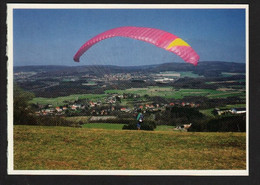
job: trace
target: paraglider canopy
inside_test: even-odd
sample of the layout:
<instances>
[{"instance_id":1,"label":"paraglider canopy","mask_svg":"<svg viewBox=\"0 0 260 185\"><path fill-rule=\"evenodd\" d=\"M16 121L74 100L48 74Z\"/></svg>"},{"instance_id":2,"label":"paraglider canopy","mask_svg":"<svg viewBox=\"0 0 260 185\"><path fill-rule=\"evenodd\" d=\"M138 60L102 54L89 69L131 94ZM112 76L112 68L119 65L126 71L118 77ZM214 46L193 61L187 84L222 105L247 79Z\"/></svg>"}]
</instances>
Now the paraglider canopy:
<instances>
[{"instance_id":1,"label":"paraglider canopy","mask_svg":"<svg viewBox=\"0 0 260 185\"><path fill-rule=\"evenodd\" d=\"M199 56L189 44L180 38L168 32L158 29L153 28L141 27L125 26L127 27L120 27L108 30L104 32L97 35L83 44L77 52L74 57L74 61L79 62L80 57L92 46L97 43L105 39L107 39L113 37L126 37L147 42L156 46L160 48L162 48L170 52L174 53L182 58L183 60L196 66L199 60Z\"/></svg>"}]
</instances>

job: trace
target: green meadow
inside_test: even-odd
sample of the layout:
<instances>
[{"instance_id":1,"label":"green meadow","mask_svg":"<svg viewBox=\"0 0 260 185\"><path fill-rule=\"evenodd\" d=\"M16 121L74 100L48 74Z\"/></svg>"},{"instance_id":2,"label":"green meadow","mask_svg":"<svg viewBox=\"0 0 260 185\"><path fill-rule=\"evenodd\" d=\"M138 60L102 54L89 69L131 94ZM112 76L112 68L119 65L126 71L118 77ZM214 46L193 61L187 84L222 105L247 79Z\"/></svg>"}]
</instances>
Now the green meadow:
<instances>
[{"instance_id":1,"label":"green meadow","mask_svg":"<svg viewBox=\"0 0 260 185\"><path fill-rule=\"evenodd\" d=\"M103 123L87 123L89 124L84 124L83 123L82 128L99 129L109 129L118 130L122 130L122 129L125 124L119 124ZM155 131L173 131L174 127L175 126L160 125L156 127Z\"/></svg>"},{"instance_id":2,"label":"green meadow","mask_svg":"<svg viewBox=\"0 0 260 185\"><path fill-rule=\"evenodd\" d=\"M208 133L162 131L136 131L109 129L81 128L35 126L22 126L14 125L14 169L17 170L226 170L246 170L246 133Z\"/></svg>"},{"instance_id":3,"label":"green meadow","mask_svg":"<svg viewBox=\"0 0 260 185\"><path fill-rule=\"evenodd\" d=\"M221 73L223 77L228 77L238 75L245 75L245 73L235 73L227 72L223 72Z\"/></svg>"},{"instance_id":4,"label":"green meadow","mask_svg":"<svg viewBox=\"0 0 260 185\"><path fill-rule=\"evenodd\" d=\"M162 72L159 74L164 74L167 78L167 74L169 74L169 77L173 77L171 75L175 74L176 75L180 75L181 78L187 77L194 78L203 77L203 76L196 74L191 71L180 71L182 72L174 71L165 71L167 72Z\"/></svg>"},{"instance_id":5,"label":"green meadow","mask_svg":"<svg viewBox=\"0 0 260 185\"><path fill-rule=\"evenodd\" d=\"M102 123L87 123L89 124L84 124L83 123L82 128L97 129L105 129L118 130L122 130L122 129L124 125L125 124L118 124Z\"/></svg>"},{"instance_id":6,"label":"green meadow","mask_svg":"<svg viewBox=\"0 0 260 185\"><path fill-rule=\"evenodd\" d=\"M210 98L224 98L232 96L238 96L245 97L245 93L240 91L235 90L231 91L225 91L205 89L175 89L171 87L163 87L151 86L153 87L141 88L131 88L123 90L106 90L104 94L75 94L73 95L54 98L47 98L37 97L30 101L30 103L46 105L48 104L52 104L54 106L61 106L65 104L70 101L74 101L78 99L88 99L92 101L99 101L97 100L103 101L105 97L108 97L110 93L111 94L121 94L121 95L125 93L137 94L141 96L139 99L144 99L142 98L146 95L151 96L158 96L171 99L173 98L176 99L181 99L185 97L186 96L204 96ZM126 105L131 104L131 100L127 100L122 100L122 105Z\"/></svg>"},{"instance_id":7,"label":"green meadow","mask_svg":"<svg viewBox=\"0 0 260 185\"><path fill-rule=\"evenodd\" d=\"M222 91L218 90L202 89L175 89L171 87L149 87L147 88L131 88L124 90L108 90L104 91L108 94L112 94L115 93L120 94L127 93L138 94L141 96L147 95L152 96L158 96L166 98L182 99L186 96L205 96L210 98L225 97L241 95L245 94L238 91Z\"/></svg>"},{"instance_id":8,"label":"green meadow","mask_svg":"<svg viewBox=\"0 0 260 185\"><path fill-rule=\"evenodd\" d=\"M44 105L51 104L55 106L61 106L67 103L65 102L72 101L74 101L73 102L78 99L88 99L94 101L101 99L107 96L104 94L75 94L73 95L67 96L63 96L55 98L47 98L37 97L30 101L29 103L40 104Z\"/></svg>"}]
</instances>

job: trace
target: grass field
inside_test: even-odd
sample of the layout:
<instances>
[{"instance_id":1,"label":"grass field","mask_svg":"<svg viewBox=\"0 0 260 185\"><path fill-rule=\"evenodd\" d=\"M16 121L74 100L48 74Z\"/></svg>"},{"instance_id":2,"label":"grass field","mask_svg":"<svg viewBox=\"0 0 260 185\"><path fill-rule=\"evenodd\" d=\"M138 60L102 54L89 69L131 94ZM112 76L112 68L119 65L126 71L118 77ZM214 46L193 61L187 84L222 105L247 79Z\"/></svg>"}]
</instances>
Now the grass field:
<instances>
[{"instance_id":1,"label":"grass field","mask_svg":"<svg viewBox=\"0 0 260 185\"><path fill-rule=\"evenodd\" d=\"M164 74L167 78L167 74L173 75L172 74L180 75L181 78L188 77L193 78L204 77L202 76L201 76L192 72L193 71L184 71L180 72L174 71L165 71L167 72L162 72L159 74Z\"/></svg>"},{"instance_id":2,"label":"grass field","mask_svg":"<svg viewBox=\"0 0 260 185\"><path fill-rule=\"evenodd\" d=\"M73 117L65 117L66 120L76 122L80 122L85 123L82 126L82 128L100 129L109 129L118 130L122 130L122 129L125 124L120 124L102 123L88 123L88 118L89 120L90 116L77 116ZM156 131L171 131L175 128L172 126L162 125L158 125L155 130Z\"/></svg>"},{"instance_id":3,"label":"grass field","mask_svg":"<svg viewBox=\"0 0 260 185\"><path fill-rule=\"evenodd\" d=\"M223 77L228 77L236 75L245 75L245 73L235 73L227 72L223 72L221 73Z\"/></svg>"},{"instance_id":4,"label":"grass field","mask_svg":"<svg viewBox=\"0 0 260 185\"><path fill-rule=\"evenodd\" d=\"M91 116L74 116L72 117L65 117L66 120L75 122L79 123L77 122L87 123L89 119Z\"/></svg>"},{"instance_id":5,"label":"grass field","mask_svg":"<svg viewBox=\"0 0 260 185\"><path fill-rule=\"evenodd\" d=\"M109 93L116 93L120 94L127 93L139 94L141 96L147 95L152 96L158 96L166 98L182 99L186 96L205 96L211 98L216 98L221 97L223 98L231 96L245 96L245 93L244 93L237 91L224 91L205 89L181 89L177 90L171 87L159 87L153 86L155 87L141 88L131 88L124 90L108 90L104 92Z\"/></svg>"},{"instance_id":6,"label":"grass field","mask_svg":"<svg viewBox=\"0 0 260 185\"><path fill-rule=\"evenodd\" d=\"M125 124L119 124L103 123L91 123L87 124L83 124L82 127L83 128L100 129L107 129L118 130L122 130L122 129ZM160 125L156 127L155 131L172 131L174 127L172 126L162 125Z\"/></svg>"},{"instance_id":7,"label":"grass field","mask_svg":"<svg viewBox=\"0 0 260 185\"><path fill-rule=\"evenodd\" d=\"M97 129L81 128L57 127L25 126L14 126L14 169L17 170L106 170L124 170L128 169L147 170L160 170L173 169L177 170L190 169L197 170L220 169L246 169L246 133L196 133L184 132L162 131L138 131L116 130Z\"/></svg>"},{"instance_id":8,"label":"grass field","mask_svg":"<svg viewBox=\"0 0 260 185\"><path fill-rule=\"evenodd\" d=\"M186 96L205 96L209 98L224 98L232 96L238 96L245 97L245 93L240 91L235 90L231 91L212 90L208 89L178 89L178 90L171 87L165 87L149 86L151 87L141 88L131 88L123 90L107 90L106 89L105 94L76 94L68 96L53 98L47 98L37 97L30 101L30 103L39 104L45 105L50 104L54 106L61 106L68 103L65 102L72 101L72 102L78 99L88 99L93 101L102 100L110 94L114 94L115 93L119 94L128 93L137 94L141 96L147 95L152 96L158 96L166 98L182 99ZM122 105L127 105L131 104L131 100L122 100ZM143 100L143 96L138 99Z\"/></svg>"},{"instance_id":9,"label":"grass field","mask_svg":"<svg viewBox=\"0 0 260 185\"><path fill-rule=\"evenodd\" d=\"M47 98L37 97L30 101L29 103L40 104L44 105L51 104L55 106L61 106L67 103L63 102L65 101L73 101L73 102L78 99L88 99L94 101L98 100L103 98L107 96L104 94L74 94L74 95L58 97L56 98Z\"/></svg>"},{"instance_id":10,"label":"grass field","mask_svg":"<svg viewBox=\"0 0 260 185\"><path fill-rule=\"evenodd\" d=\"M156 127L155 131L174 131L172 130L176 127L172 126L164 125L160 125Z\"/></svg>"},{"instance_id":11,"label":"grass field","mask_svg":"<svg viewBox=\"0 0 260 185\"><path fill-rule=\"evenodd\" d=\"M191 71L187 71L189 72L180 72L180 75L183 79L183 77L187 77L194 78L203 77L203 76L196 74Z\"/></svg>"},{"instance_id":12,"label":"grass field","mask_svg":"<svg viewBox=\"0 0 260 185\"><path fill-rule=\"evenodd\" d=\"M125 124L118 124L102 123L90 123L88 124L83 124L82 127L83 128L99 129L105 129L118 130L122 130L122 129L124 125Z\"/></svg>"}]
</instances>

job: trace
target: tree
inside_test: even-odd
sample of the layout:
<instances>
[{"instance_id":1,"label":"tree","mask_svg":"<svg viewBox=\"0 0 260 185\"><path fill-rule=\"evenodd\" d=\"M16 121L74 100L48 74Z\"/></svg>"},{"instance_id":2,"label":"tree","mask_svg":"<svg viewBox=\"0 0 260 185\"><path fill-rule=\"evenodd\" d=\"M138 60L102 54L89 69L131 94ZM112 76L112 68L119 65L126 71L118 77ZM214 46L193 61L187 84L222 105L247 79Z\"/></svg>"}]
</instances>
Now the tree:
<instances>
[{"instance_id":1,"label":"tree","mask_svg":"<svg viewBox=\"0 0 260 185\"><path fill-rule=\"evenodd\" d=\"M30 92L26 91L25 91L16 85L14 85L14 96L13 100L14 118L14 125L34 125L55 126L66 126L81 127L78 123L70 121L65 120L57 116L35 116L28 102L34 98L34 94Z\"/></svg>"},{"instance_id":2,"label":"tree","mask_svg":"<svg viewBox=\"0 0 260 185\"><path fill-rule=\"evenodd\" d=\"M116 102L122 103L121 102L121 98L117 96L114 98L116 98Z\"/></svg>"},{"instance_id":3,"label":"tree","mask_svg":"<svg viewBox=\"0 0 260 185\"><path fill-rule=\"evenodd\" d=\"M25 91L19 87L15 84L14 87L14 95L13 102L14 124L28 124L28 122L34 121L34 119L32 115L32 111L30 107L28 102L34 98L34 94L30 92L26 91Z\"/></svg>"}]
</instances>

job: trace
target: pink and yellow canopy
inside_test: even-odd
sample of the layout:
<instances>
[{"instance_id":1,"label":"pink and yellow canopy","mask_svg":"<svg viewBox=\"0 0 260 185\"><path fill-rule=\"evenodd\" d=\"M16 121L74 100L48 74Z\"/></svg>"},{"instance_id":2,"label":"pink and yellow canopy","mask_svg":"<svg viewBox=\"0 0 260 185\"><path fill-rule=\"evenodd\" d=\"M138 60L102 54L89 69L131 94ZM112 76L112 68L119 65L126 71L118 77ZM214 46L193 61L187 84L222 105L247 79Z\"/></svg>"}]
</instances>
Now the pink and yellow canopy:
<instances>
[{"instance_id":1,"label":"pink and yellow canopy","mask_svg":"<svg viewBox=\"0 0 260 185\"><path fill-rule=\"evenodd\" d=\"M79 59L84 52L85 52L92 46L98 42L112 37L126 37L147 42L164 49L174 53L182 58L183 60L196 66L199 60L199 55L193 50L189 44L180 38L168 32L159 29L143 27L136 27L129 26L125 27L120 27L112 29L109 30L97 35L91 39L89 40L83 45L81 47L77 52L74 57L74 61L80 62L79 61Z\"/></svg>"}]
</instances>

